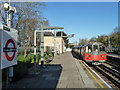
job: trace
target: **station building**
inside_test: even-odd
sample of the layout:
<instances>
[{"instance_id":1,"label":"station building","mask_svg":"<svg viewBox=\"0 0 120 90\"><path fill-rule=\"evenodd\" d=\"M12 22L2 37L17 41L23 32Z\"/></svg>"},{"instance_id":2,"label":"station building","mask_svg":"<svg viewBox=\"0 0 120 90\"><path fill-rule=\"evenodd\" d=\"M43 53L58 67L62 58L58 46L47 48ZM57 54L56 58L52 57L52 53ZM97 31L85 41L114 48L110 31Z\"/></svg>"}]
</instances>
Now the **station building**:
<instances>
[{"instance_id":1,"label":"station building","mask_svg":"<svg viewBox=\"0 0 120 90\"><path fill-rule=\"evenodd\" d=\"M55 38L54 35L52 32L45 32L44 35L44 52L48 51L49 50L53 52L54 52L54 45L55 47L55 51L59 54L65 52L65 44L63 38L59 36L59 37L56 36Z\"/></svg>"}]
</instances>

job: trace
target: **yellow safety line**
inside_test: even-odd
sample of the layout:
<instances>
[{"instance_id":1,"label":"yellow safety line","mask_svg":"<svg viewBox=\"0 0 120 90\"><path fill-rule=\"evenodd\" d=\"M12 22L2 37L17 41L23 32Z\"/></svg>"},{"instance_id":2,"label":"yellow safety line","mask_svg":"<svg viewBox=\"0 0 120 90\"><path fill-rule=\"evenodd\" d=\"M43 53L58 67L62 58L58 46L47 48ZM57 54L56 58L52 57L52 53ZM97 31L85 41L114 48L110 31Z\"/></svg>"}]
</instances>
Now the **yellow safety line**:
<instances>
[{"instance_id":1,"label":"yellow safety line","mask_svg":"<svg viewBox=\"0 0 120 90\"><path fill-rule=\"evenodd\" d=\"M82 64L91 75L101 87L101 88L105 88L104 87L97 79L96 77L95 79L95 77L89 70L83 63L81 60L80 63L82 63Z\"/></svg>"}]
</instances>

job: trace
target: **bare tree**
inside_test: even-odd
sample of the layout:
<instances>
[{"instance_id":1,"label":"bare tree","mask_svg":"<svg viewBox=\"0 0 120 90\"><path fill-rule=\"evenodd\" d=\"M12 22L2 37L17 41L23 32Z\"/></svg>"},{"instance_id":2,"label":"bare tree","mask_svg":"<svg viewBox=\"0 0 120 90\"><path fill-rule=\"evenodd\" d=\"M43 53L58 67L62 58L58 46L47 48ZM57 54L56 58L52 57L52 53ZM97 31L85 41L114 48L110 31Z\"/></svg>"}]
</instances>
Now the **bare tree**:
<instances>
[{"instance_id":1,"label":"bare tree","mask_svg":"<svg viewBox=\"0 0 120 90\"><path fill-rule=\"evenodd\" d=\"M45 21L46 25L50 23L47 22L49 21L45 19L42 14L43 10L45 7L45 3L39 2L23 2L25 3L21 2L11 2L11 5L15 7L16 7L17 11L17 14L13 14L13 18L12 27L18 30L18 46L23 46L25 48L24 51L24 57L26 57L26 52L27 50L30 45L30 40L33 44L34 37L32 36L34 36L34 32L35 30L40 28L41 24L42 24L41 21ZM7 25L6 20L6 14L7 12L3 10L2 9L2 13L1 17L2 15L3 24L6 25Z\"/></svg>"}]
</instances>

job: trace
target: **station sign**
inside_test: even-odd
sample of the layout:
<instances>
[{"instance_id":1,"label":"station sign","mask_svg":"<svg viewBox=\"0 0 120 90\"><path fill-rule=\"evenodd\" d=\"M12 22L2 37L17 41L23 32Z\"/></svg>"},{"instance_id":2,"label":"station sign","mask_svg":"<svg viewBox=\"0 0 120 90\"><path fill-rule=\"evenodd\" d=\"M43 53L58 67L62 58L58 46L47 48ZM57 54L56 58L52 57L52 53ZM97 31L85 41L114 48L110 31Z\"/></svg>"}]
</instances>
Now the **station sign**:
<instances>
[{"instance_id":1,"label":"station sign","mask_svg":"<svg viewBox=\"0 0 120 90\"><path fill-rule=\"evenodd\" d=\"M0 63L1 69L9 67L17 64L17 30L12 28L7 27L9 26L0 25Z\"/></svg>"}]
</instances>

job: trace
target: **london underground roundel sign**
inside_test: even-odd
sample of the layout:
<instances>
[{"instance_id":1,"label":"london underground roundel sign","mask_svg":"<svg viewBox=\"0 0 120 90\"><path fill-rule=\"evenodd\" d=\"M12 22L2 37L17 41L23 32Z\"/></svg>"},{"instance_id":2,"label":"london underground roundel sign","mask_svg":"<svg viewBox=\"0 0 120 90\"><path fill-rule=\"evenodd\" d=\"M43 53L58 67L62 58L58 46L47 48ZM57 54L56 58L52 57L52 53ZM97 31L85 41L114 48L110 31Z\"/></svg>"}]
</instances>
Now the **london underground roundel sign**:
<instances>
[{"instance_id":1,"label":"london underground roundel sign","mask_svg":"<svg viewBox=\"0 0 120 90\"><path fill-rule=\"evenodd\" d=\"M8 41L6 43L4 49L3 47L3 52L5 52L5 55L8 61L12 61L15 56L16 48L15 43L12 39L8 39ZM11 56L8 55L8 52L13 52L13 55ZM10 43L13 44L13 47L8 47L8 46Z\"/></svg>"}]
</instances>

